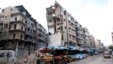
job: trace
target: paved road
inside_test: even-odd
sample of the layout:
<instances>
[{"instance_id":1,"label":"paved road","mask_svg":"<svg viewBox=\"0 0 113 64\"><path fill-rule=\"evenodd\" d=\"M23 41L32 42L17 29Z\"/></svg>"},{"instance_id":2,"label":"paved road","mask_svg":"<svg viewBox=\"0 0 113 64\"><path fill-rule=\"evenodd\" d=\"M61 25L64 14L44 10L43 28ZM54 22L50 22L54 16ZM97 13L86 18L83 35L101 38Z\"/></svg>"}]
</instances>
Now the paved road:
<instances>
[{"instance_id":1,"label":"paved road","mask_svg":"<svg viewBox=\"0 0 113 64\"><path fill-rule=\"evenodd\" d=\"M91 56L85 59L73 62L69 63L70 64L113 64L113 58L111 59L104 59L102 55L97 55L95 56Z\"/></svg>"}]
</instances>

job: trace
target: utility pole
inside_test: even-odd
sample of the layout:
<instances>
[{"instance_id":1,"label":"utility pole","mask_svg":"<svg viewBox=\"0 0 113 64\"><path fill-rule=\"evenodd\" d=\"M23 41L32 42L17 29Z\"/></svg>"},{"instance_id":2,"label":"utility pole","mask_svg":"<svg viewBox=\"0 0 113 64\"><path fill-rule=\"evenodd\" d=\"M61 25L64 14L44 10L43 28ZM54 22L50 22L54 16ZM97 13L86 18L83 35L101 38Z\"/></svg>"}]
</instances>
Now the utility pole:
<instances>
[{"instance_id":1,"label":"utility pole","mask_svg":"<svg viewBox=\"0 0 113 64\"><path fill-rule=\"evenodd\" d=\"M66 19L66 26L67 38L67 46L69 46L69 31L68 33L69 29L68 24L67 14L65 10L64 12Z\"/></svg>"}]
</instances>

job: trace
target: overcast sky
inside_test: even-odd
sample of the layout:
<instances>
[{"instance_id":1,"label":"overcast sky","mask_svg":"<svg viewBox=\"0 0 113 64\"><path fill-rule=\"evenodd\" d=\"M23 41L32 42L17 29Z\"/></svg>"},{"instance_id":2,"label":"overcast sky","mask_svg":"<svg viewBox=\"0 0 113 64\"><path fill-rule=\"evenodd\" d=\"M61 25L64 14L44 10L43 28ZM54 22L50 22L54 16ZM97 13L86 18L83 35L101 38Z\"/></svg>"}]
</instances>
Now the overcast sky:
<instances>
[{"instance_id":1,"label":"overcast sky","mask_svg":"<svg viewBox=\"0 0 113 64\"><path fill-rule=\"evenodd\" d=\"M109 45L112 43L111 34L112 30L113 32L113 0L57 0L57 2L59 2L71 15L72 13L72 15L75 19L76 20L83 26L88 28L89 32L97 39L100 39L105 45ZM53 3L54 5L54 0L0 0L0 8L4 8L9 6L22 5L27 9L32 16L34 18L40 23L47 29L46 14L46 8L52 5Z\"/></svg>"}]
</instances>

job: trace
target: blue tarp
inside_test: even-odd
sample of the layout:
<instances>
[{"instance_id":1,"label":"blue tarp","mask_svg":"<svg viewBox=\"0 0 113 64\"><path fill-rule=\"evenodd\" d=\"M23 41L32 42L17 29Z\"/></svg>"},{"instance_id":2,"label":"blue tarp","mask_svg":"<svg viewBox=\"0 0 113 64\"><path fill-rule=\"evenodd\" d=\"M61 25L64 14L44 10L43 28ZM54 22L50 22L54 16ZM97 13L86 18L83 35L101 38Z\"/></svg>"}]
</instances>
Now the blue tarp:
<instances>
[{"instance_id":1,"label":"blue tarp","mask_svg":"<svg viewBox=\"0 0 113 64\"><path fill-rule=\"evenodd\" d=\"M74 46L67 46L69 47L61 46L48 46L48 48L55 50L55 49L62 50L80 50L78 47Z\"/></svg>"},{"instance_id":2,"label":"blue tarp","mask_svg":"<svg viewBox=\"0 0 113 64\"><path fill-rule=\"evenodd\" d=\"M55 49L62 50L68 50L68 48L63 46L49 46L48 48L55 50Z\"/></svg>"},{"instance_id":3,"label":"blue tarp","mask_svg":"<svg viewBox=\"0 0 113 64\"><path fill-rule=\"evenodd\" d=\"M75 46L68 46L69 50L79 50L79 48Z\"/></svg>"}]
</instances>

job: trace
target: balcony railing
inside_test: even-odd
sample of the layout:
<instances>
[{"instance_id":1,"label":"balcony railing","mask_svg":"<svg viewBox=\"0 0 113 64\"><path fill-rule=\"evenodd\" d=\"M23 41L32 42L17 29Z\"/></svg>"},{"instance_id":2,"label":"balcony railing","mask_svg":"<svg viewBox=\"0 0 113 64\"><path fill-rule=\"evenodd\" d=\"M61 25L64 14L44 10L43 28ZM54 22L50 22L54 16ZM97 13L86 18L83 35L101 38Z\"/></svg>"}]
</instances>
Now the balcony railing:
<instances>
[{"instance_id":1,"label":"balcony railing","mask_svg":"<svg viewBox=\"0 0 113 64\"><path fill-rule=\"evenodd\" d=\"M17 29L11 29L8 31L12 31L10 32L15 31L16 32L17 31L25 33L25 30Z\"/></svg>"}]
</instances>

